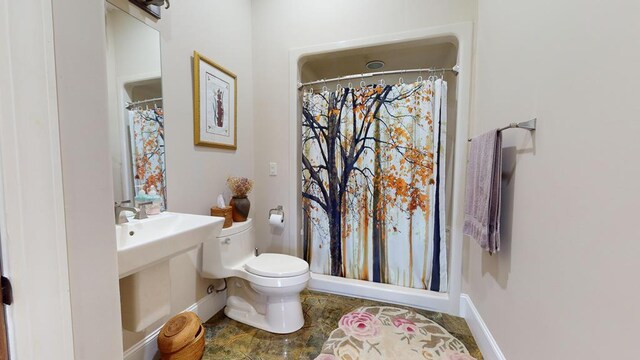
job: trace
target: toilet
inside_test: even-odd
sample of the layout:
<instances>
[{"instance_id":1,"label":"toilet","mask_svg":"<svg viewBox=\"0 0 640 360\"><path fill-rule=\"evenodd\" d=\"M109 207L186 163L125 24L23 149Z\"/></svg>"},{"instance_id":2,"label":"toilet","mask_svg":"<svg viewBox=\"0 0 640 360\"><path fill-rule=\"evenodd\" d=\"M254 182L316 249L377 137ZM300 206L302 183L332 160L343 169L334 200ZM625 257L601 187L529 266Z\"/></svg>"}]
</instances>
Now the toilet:
<instances>
[{"instance_id":1,"label":"toilet","mask_svg":"<svg viewBox=\"0 0 640 360\"><path fill-rule=\"evenodd\" d=\"M282 254L264 253L256 256L255 236L251 218L246 221L235 223L230 227L223 229L218 237L205 240L203 244L201 276L214 279L226 279L228 295L225 313L229 318L269 332L283 334L295 332L303 326L304 322L299 293L306 288L309 278L309 266L307 262L297 257Z\"/></svg>"}]
</instances>

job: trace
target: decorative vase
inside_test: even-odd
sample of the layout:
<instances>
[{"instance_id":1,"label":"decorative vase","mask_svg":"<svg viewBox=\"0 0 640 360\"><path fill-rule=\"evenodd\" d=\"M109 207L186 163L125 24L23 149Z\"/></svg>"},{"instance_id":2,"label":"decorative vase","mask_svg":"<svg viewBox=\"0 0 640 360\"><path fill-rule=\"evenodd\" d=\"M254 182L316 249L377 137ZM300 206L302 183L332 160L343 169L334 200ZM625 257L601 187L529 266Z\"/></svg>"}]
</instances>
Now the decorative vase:
<instances>
[{"instance_id":1,"label":"decorative vase","mask_svg":"<svg viewBox=\"0 0 640 360\"><path fill-rule=\"evenodd\" d=\"M250 202L247 196L233 196L231 199L230 204L232 208L232 218L234 222L242 222L246 221L249 213L250 207Z\"/></svg>"}]
</instances>

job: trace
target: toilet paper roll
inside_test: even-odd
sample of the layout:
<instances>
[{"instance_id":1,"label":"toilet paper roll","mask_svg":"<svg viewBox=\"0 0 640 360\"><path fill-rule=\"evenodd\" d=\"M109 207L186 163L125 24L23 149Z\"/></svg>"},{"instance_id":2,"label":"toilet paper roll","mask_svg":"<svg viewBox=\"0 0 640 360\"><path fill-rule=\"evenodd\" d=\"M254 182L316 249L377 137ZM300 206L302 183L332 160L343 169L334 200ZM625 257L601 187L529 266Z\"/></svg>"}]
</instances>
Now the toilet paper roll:
<instances>
[{"instance_id":1,"label":"toilet paper roll","mask_svg":"<svg viewBox=\"0 0 640 360\"><path fill-rule=\"evenodd\" d=\"M269 222L270 224L273 228L280 229L284 228L284 222L283 215L279 214L271 214L269 218Z\"/></svg>"}]
</instances>

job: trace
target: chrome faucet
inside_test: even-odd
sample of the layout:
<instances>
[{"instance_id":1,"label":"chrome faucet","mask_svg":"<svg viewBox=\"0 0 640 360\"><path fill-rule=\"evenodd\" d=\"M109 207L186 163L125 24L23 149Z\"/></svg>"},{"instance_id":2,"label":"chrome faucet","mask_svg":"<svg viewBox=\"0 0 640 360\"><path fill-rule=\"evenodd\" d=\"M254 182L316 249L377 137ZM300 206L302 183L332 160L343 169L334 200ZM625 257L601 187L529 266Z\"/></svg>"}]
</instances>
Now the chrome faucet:
<instances>
[{"instance_id":1,"label":"chrome faucet","mask_svg":"<svg viewBox=\"0 0 640 360\"><path fill-rule=\"evenodd\" d=\"M152 204L150 202L140 203L141 207L142 208L138 208L129 206L123 206L123 204L127 204L131 203L131 200L125 200L118 203L117 201L114 205L115 219L115 224L122 224L128 222L127 216L121 217L121 213L124 211L130 211L135 214L134 219L146 219L147 217L146 210L145 212L144 205Z\"/></svg>"}]
</instances>

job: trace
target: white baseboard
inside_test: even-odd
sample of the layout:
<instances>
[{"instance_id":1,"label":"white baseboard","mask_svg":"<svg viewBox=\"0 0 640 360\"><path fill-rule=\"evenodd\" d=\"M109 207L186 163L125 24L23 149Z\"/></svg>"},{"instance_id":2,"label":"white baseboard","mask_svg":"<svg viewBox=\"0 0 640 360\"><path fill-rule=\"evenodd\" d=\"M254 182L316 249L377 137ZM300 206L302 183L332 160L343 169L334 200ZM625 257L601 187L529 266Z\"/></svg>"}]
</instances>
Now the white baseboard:
<instances>
[{"instance_id":1,"label":"white baseboard","mask_svg":"<svg viewBox=\"0 0 640 360\"><path fill-rule=\"evenodd\" d=\"M124 360L148 360L159 359L156 339L161 329L161 326L148 335L143 339L124 352L123 356ZM218 312L223 309L226 303L226 291L218 294L214 293L206 296L183 311L191 311L195 313L204 321L209 319Z\"/></svg>"},{"instance_id":2,"label":"white baseboard","mask_svg":"<svg viewBox=\"0 0 640 360\"><path fill-rule=\"evenodd\" d=\"M506 359L485 323L473 303L470 297L466 294L461 294L460 299L460 314L466 321L485 360L506 360Z\"/></svg>"}]
</instances>

